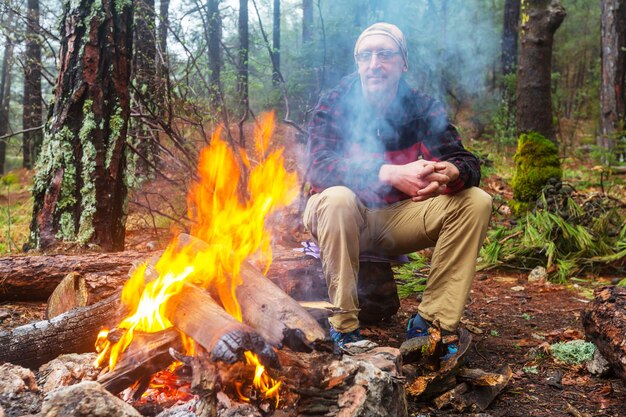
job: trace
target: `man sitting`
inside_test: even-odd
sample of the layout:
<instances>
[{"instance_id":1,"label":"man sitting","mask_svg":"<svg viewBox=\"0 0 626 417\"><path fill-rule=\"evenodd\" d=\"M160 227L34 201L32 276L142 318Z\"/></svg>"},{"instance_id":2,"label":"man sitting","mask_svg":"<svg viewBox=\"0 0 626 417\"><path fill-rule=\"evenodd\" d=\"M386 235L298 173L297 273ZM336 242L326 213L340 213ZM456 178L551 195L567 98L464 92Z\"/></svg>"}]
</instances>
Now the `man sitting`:
<instances>
[{"instance_id":1,"label":"man sitting","mask_svg":"<svg viewBox=\"0 0 626 417\"><path fill-rule=\"evenodd\" d=\"M477 255L485 236L491 212L491 197L479 188L480 170L478 159L464 148L457 131L448 121L445 109L439 102L410 88L401 76L408 70L408 52L403 34L396 26L386 23L377 23L366 29L358 38L353 52L359 73L345 77L338 86L320 99L309 126L309 167L307 175L312 190L304 214L304 224L320 247L323 272L328 286L330 301L336 306L350 312L330 318L331 337L339 347L361 339L358 312L357 284L360 252L375 251L394 256L434 246L430 274L417 314L409 321L408 338L425 334L433 320L438 320L443 330L455 331L462 315L474 275Z\"/></svg>"}]
</instances>

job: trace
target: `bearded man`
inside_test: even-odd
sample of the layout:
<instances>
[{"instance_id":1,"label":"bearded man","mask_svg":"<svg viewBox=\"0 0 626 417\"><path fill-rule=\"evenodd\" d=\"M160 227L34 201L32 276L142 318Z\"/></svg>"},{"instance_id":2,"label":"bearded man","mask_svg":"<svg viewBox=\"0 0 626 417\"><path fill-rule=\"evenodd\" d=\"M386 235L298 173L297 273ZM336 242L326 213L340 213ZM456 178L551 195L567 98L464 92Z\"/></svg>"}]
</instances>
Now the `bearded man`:
<instances>
[{"instance_id":1,"label":"bearded man","mask_svg":"<svg viewBox=\"0 0 626 417\"><path fill-rule=\"evenodd\" d=\"M318 244L331 303L348 312L329 318L331 336L338 347L360 340L359 304L357 291L360 253L372 251L392 256L409 253L434 246L429 277L420 305L408 324L407 337L424 336L435 319L444 331L455 331L461 318L474 276L477 256L485 236L491 212L491 197L479 188L480 170L478 159L463 147L458 132L450 123L441 103L409 87L402 77L408 70L408 53L404 36L398 27L387 23L376 23L365 30L355 43L354 56L358 72L344 78L338 86L320 99L309 125L308 168L307 179L311 186L311 193L304 214L304 224Z\"/></svg>"}]
</instances>

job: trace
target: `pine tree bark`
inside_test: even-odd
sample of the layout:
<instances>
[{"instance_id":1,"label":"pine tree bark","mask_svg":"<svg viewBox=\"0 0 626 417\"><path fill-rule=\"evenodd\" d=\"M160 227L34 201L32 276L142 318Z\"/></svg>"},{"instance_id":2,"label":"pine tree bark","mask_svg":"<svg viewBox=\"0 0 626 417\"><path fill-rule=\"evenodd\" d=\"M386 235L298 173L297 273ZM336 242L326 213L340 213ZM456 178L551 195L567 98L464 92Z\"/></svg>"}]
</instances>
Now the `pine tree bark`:
<instances>
[{"instance_id":1,"label":"pine tree bark","mask_svg":"<svg viewBox=\"0 0 626 417\"><path fill-rule=\"evenodd\" d=\"M597 140L598 145L608 150L614 149L616 137L625 130L626 102L625 78L626 74L626 52L623 47L626 43L626 0L602 0L601 34L602 50L601 93L601 134Z\"/></svg>"},{"instance_id":2,"label":"pine tree bark","mask_svg":"<svg viewBox=\"0 0 626 417\"><path fill-rule=\"evenodd\" d=\"M521 31L521 47L519 57L518 79L516 97L516 114L518 134L534 131L540 134L556 143L552 117L551 90L551 71L552 49L554 34L565 18L566 12L559 0L523 0L521 7L522 20Z\"/></svg>"},{"instance_id":3,"label":"pine tree bark","mask_svg":"<svg viewBox=\"0 0 626 417\"><path fill-rule=\"evenodd\" d=\"M273 67L273 76L272 78L274 86L278 86L281 80L280 69L280 42L281 38L280 33L281 28L280 21L280 17L281 13L280 8L280 0L274 0L273 11L273 51L271 56Z\"/></svg>"},{"instance_id":4,"label":"pine tree bark","mask_svg":"<svg viewBox=\"0 0 626 417\"><path fill-rule=\"evenodd\" d=\"M13 16L13 9L9 6L4 26L8 29L5 38L5 50L2 63L2 71L0 75L0 136L7 134L9 129L9 117L12 74L11 70L13 59L14 44L12 36ZM0 139L0 175L3 175L5 171L6 147L6 142Z\"/></svg>"},{"instance_id":5,"label":"pine tree bark","mask_svg":"<svg viewBox=\"0 0 626 417\"><path fill-rule=\"evenodd\" d=\"M313 0L303 0L302 3L303 14L302 27L302 34L303 44L311 42L313 38Z\"/></svg>"},{"instance_id":6,"label":"pine tree bark","mask_svg":"<svg viewBox=\"0 0 626 417\"><path fill-rule=\"evenodd\" d=\"M515 71L517 66L518 40L518 28L520 13L520 0L505 0L504 13L501 62L503 75L509 74Z\"/></svg>"},{"instance_id":7,"label":"pine tree bark","mask_svg":"<svg viewBox=\"0 0 626 417\"><path fill-rule=\"evenodd\" d=\"M43 116L41 88L41 45L39 19L40 18L39 5L39 0L28 0L28 4L26 36L26 44L24 68L23 120L23 129L26 130L40 127L43 121ZM43 135L42 130L35 130L23 133L23 168L32 168L42 143Z\"/></svg>"},{"instance_id":8,"label":"pine tree bark","mask_svg":"<svg viewBox=\"0 0 626 417\"><path fill-rule=\"evenodd\" d=\"M221 80L222 54L220 45L222 34L222 23L219 8L219 0L208 0L208 38L209 66L210 74L209 78L210 92L210 99L213 106L218 106L220 102Z\"/></svg>"},{"instance_id":9,"label":"pine tree bark","mask_svg":"<svg viewBox=\"0 0 626 417\"><path fill-rule=\"evenodd\" d=\"M249 85L248 81L249 75L249 65L248 61L249 57L248 3L248 0L240 0L239 3L238 30L239 34L239 50L238 73L238 86L237 90L239 95L239 109L241 117L245 120L247 118L249 103Z\"/></svg>"},{"instance_id":10,"label":"pine tree bark","mask_svg":"<svg viewBox=\"0 0 626 417\"><path fill-rule=\"evenodd\" d=\"M148 116L160 114L159 109L160 104L158 99L157 90L159 83L157 79L157 57L155 9L155 0L140 0L135 2L134 35L133 76L134 87L133 92L133 104L137 109L136 113ZM132 120L131 127L131 136L136 149L142 155L137 160L136 170L138 175L142 177L149 176L157 162L158 147L156 142L158 135L140 118Z\"/></svg>"},{"instance_id":11,"label":"pine tree bark","mask_svg":"<svg viewBox=\"0 0 626 417\"><path fill-rule=\"evenodd\" d=\"M55 103L48 121L33 187L34 205L31 226L31 238L35 246L44 249L60 241L69 241L95 245L106 251L122 250L124 246L127 189L126 184L126 137L130 106L129 91L132 45L132 3L114 0L67 2L62 25L60 54L61 60L55 95Z\"/></svg>"},{"instance_id":12,"label":"pine tree bark","mask_svg":"<svg viewBox=\"0 0 626 417\"><path fill-rule=\"evenodd\" d=\"M169 6L170 0L160 0L159 17L159 22L157 30L158 37L157 42L158 47L157 54L157 75L158 83L156 91L156 96L159 101L160 116L165 118L170 113L166 111L166 95L168 94L169 76L167 52L167 35L169 24Z\"/></svg>"}]
</instances>

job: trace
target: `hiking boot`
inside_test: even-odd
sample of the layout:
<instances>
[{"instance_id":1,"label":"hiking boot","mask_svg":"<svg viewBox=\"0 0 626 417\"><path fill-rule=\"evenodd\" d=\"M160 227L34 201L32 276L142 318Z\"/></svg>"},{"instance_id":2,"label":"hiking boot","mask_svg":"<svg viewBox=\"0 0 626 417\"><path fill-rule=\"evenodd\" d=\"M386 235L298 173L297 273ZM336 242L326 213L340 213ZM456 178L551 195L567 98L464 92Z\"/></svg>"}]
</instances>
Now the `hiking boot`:
<instances>
[{"instance_id":1,"label":"hiking boot","mask_svg":"<svg viewBox=\"0 0 626 417\"><path fill-rule=\"evenodd\" d=\"M419 314L420 313L416 313L408 320L406 340L418 337L424 337L429 335L428 331L431 326L431 323L423 319ZM457 343L453 342L446 345L447 350L445 355L439 358L444 361L449 359L455 355L458 351L458 347Z\"/></svg>"},{"instance_id":2,"label":"hiking boot","mask_svg":"<svg viewBox=\"0 0 626 417\"><path fill-rule=\"evenodd\" d=\"M345 351L347 343L352 343L357 342L363 340L363 338L360 333L360 329L358 328L350 332L343 333L337 331L330 325L330 334L331 338L337 347Z\"/></svg>"}]
</instances>

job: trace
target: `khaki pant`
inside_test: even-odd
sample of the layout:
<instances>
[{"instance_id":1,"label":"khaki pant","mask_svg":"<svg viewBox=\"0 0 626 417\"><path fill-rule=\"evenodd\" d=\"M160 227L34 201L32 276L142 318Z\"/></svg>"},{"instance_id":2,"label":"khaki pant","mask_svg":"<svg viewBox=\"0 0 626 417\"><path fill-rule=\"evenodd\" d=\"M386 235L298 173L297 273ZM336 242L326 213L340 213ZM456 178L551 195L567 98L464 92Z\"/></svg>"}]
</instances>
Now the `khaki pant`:
<instances>
[{"instance_id":1,"label":"khaki pant","mask_svg":"<svg viewBox=\"0 0 626 417\"><path fill-rule=\"evenodd\" d=\"M359 327L357 285L360 251L375 251L392 255L408 254L424 248L434 247L429 278L418 311L423 318L430 321L438 319L443 329L451 331L455 330L462 315L474 276L477 256L485 236L491 212L491 197L481 189L473 187L452 195L442 195L422 202L404 201L382 208L372 209L365 207L351 190L342 186L334 186L310 197L304 213L304 225L317 241L321 251L322 266L327 283L331 302L335 305L351 312L333 317L329 321L338 332L349 332Z\"/></svg>"}]
</instances>

